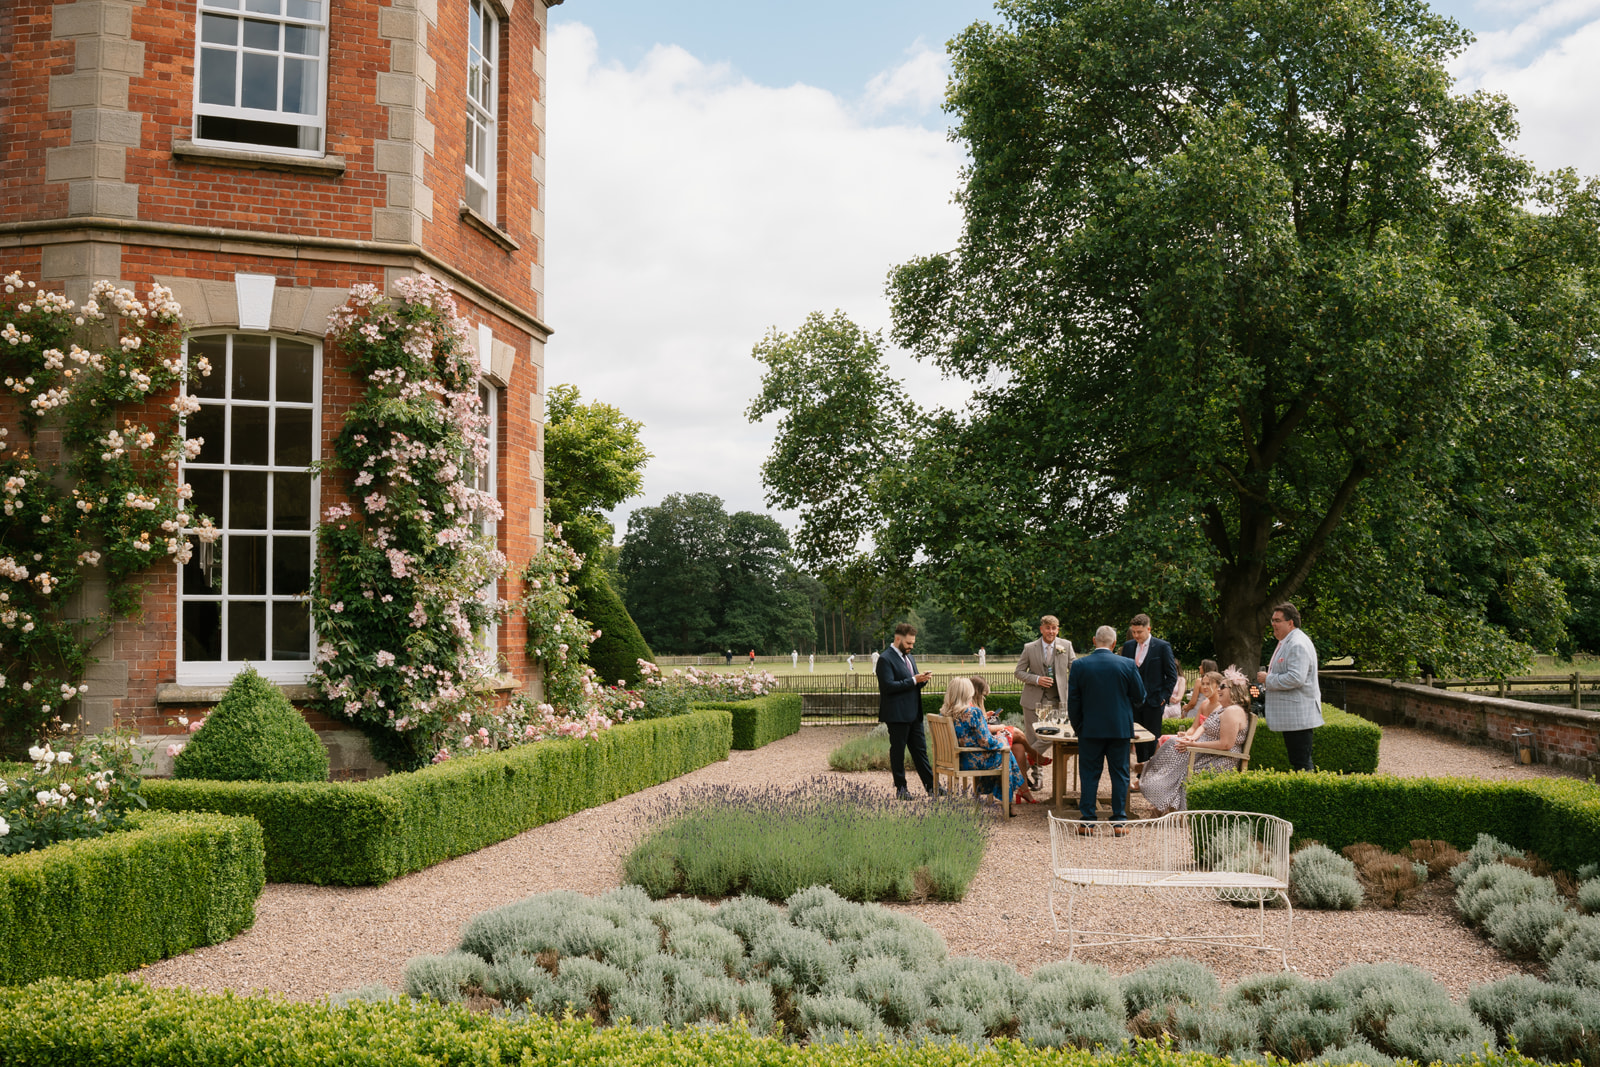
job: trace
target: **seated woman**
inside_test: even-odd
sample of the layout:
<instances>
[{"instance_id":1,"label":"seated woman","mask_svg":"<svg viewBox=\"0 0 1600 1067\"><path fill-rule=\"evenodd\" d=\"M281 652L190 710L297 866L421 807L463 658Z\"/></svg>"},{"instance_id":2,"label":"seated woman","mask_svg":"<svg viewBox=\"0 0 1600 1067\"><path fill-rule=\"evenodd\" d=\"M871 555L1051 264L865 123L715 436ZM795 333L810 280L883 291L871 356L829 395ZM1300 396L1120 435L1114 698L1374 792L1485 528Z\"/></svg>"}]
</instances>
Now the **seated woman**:
<instances>
[{"instance_id":1,"label":"seated woman","mask_svg":"<svg viewBox=\"0 0 1600 1067\"><path fill-rule=\"evenodd\" d=\"M1207 716L1197 739L1178 734L1172 743L1161 746L1147 763L1140 777L1139 788L1158 816L1185 809L1190 749L1200 752L1194 762L1195 770L1225 770L1238 768L1238 761L1205 752L1242 752L1248 726L1249 685L1243 675L1233 666L1224 673L1209 673L1199 682L1212 708L1221 708Z\"/></svg>"},{"instance_id":2,"label":"seated woman","mask_svg":"<svg viewBox=\"0 0 1600 1067\"><path fill-rule=\"evenodd\" d=\"M999 737L989 729L983 707L976 699L972 683L968 678L957 677L949 681L940 713L952 721L958 747L988 750L980 752L964 752L959 755L962 770L997 770L996 776L976 779L975 785L981 793L998 797L1002 794L999 773L1009 774L1012 799L1020 803L1037 803L1022 774L1015 756L1009 750L1008 738Z\"/></svg>"},{"instance_id":3,"label":"seated woman","mask_svg":"<svg viewBox=\"0 0 1600 1067\"><path fill-rule=\"evenodd\" d=\"M1051 758L1039 755L1028 745L1024 729L1019 726L1005 724L1000 721L999 714L986 708L986 699L991 690L989 684L980 676L975 675L968 677L974 688L974 701L984 712L990 731L1005 740L1011 748L1018 765L1033 781L1036 767L1049 766L1052 762Z\"/></svg>"},{"instance_id":4,"label":"seated woman","mask_svg":"<svg viewBox=\"0 0 1600 1067\"><path fill-rule=\"evenodd\" d=\"M1159 744L1167 743L1181 737L1191 741L1198 740L1201 736L1206 718L1214 708L1213 701L1207 697L1204 686L1197 682L1189 703L1182 707L1177 717L1181 718L1194 717L1193 725L1188 730L1175 734L1165 734L1157 740ZM1207 675L1219 672L1216 661L1209 659L1202 659L1200 677L1202 681Z\"/></svg>"}]
</instances>

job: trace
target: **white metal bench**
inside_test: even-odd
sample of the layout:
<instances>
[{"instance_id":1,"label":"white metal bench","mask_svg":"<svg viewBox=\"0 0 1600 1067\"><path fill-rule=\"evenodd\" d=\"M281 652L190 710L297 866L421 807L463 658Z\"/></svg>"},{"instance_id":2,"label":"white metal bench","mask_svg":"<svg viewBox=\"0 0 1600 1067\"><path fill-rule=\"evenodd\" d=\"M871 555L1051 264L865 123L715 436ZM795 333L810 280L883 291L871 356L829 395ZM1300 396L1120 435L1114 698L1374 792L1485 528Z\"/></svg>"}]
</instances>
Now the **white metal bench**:
<instances>
[{"instance_id":1,"label":"white metal bench","mask_svg":"<svg viewBox=\"0 0 1600 1067\"><path fill-rule=\"evenodd\" d=\"M1062 932L1055 903L1058 886L1066 893L1067 959L1079 948L1130 943L1169 942L1239 945L1280 954L1285 969L1294 916L1288 894L1289 848L1293 824L1271 815L1223 811L1179 811L1154 819L1109 824L1058 818L1048 813L1051 843L1050 912L1056 934ZM1138 888L1182 900L1254 903L1257 910L1254 933L1189 935L1161 933L1129 933L1080 927L1080 906L1098 890L1120 891ZM1277 897L1287 910L1282 944L1269 945L1266 935L1266 903Z\"/></svg>"}]
</instances>

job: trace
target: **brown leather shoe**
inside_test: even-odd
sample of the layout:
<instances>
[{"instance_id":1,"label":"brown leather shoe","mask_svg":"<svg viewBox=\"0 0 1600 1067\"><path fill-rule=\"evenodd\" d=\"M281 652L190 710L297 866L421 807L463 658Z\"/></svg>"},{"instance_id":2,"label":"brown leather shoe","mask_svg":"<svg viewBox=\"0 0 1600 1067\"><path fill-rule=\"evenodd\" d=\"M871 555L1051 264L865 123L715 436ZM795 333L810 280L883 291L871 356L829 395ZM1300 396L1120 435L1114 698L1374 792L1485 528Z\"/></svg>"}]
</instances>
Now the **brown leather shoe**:
<instances>
[{"instance_id":1,"label":"brown leather shoe","mask_svg":"<svg viewBox=\"0 0 1600 1067\"><path fill-rule=\"evenodd\" d=\"M1131 833L1131 829L1122 823L1115 823L1113 826L1113 835L1118 838L1126 837Z\"/></svg>"},{"instance_id":2,"label":"brown leather shoe","mask_svg":"<svg viewBox=\"0 0 1600 1067\"><path fill-rule=\"evenodd\" d=\"M1084 824L1076 827L1076 833L1080 836L1088 837L1095 835L1095 826Z\"/></svg>"}]
</instances>

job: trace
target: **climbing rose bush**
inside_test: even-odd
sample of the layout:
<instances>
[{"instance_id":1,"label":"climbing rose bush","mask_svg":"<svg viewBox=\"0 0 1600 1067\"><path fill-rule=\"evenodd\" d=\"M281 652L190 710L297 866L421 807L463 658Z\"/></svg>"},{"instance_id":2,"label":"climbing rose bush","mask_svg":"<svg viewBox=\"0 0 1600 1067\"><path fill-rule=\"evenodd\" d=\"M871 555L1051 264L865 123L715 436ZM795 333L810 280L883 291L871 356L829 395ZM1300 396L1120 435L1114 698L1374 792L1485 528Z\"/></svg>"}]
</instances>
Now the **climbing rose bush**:
<instances>
[{"instance_id":1,"label":"climbing rose bush","mask_svg":"<svg viewBox=\"0 0 1600 1067\"><path fill-rule=\"evenodd\" d=\"M325 496L345 496L322 514L311 606L319 641L312 683L328 716L357 723L368 734L376 755L399 770L426 764L455 731L488 717L486 691L498 668L494 655L481 645L481 635L498 617L504 604L484 592L506 569L491 532L502 511L494 495L474 489L474 473L488 463L487 419L478 394L479 362L466 324L445 285L423 274L395 282L400 300L388 300L372 285L355 286L348 301L330 317L328 340L349 358L366 392L349 413L330 458L320 463Z\"/></svg>"},{"instance_id":2,"label":"climbing rose bush","mask_svg":"<svg viewBox=\"0 0 1600 1067\"><path fill-rule=\"evenodd\" d=\"M199 452L202 440L186 438L180 420L199 406L178 387L211 371L203 359L186 368L182 353L182 311L167 288L154 285L143 302L132 291L101 280L81 305L14 272L4 277L0 303L0 596L0 745L22 747L88 689L81 681L93 648L115 621L138 610L136 575L155 565L187 562L193 549L190 536L213 542L218 534L209 521L186 510L192 491L178 481L179 462ZM87 613L75 598L90 577L105 581L104 607Z\"/></svg>"}]
</instances>

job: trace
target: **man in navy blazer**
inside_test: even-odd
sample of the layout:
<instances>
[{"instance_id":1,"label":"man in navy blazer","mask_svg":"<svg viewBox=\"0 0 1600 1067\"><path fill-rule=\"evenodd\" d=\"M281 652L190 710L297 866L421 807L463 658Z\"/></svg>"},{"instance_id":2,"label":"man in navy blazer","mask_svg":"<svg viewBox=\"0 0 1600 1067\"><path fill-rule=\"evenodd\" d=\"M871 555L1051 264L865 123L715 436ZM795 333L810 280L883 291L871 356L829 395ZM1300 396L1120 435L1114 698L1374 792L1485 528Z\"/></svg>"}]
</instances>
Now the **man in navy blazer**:
<instances>
[{"instance_id":1,"label":"man in navy blazer","mask_svg":"<svg viewBox=\"0 0 1600 1067\"><path fill-rule=\"evenodd\" d=\"M1134 711L1146 698L1145 687L1136 664L1111 652L1117 636L1113 628L1101 625L1093 637L1094 651L1076 660L1068 676L1067 695L1068 716L1079 743L1080 817L1085 822L1094 822L1102 764L1110 764L1111 786L1112 823L1126 822L1130 781L1128 761L1130 743L1134 733ZM1089 827L1080 827L1080 833L1089 832Z\"/></svg>"},{"instance_id":2,"label":"man in navy blazer","mask_svg":"<svg viewBox=\"0 0 1600 1067\"><path fill-rule=\"evenodd\" d=\"M1158 739L1161 735L1164 711L1178 680L1178 668L1170 643L1152 636L1150 616L1140 613L1131 620L1128 640L1122 647L1121 656L1134 661L1144 684L1145 695L1143 703L1135 706L1134 719ZM1158 742L1143 742L1136 746L1136 757L1141 765L1153 755Z\"/></svg>"},{"instance_id":3,"label":"man in navy blazer","mask_svg":"<svg viewBox=\"0 0 1600 1067\"><path fill-rule=\"evenodd\" d=\"M917 632L913 625L901 622L895 626L893 642L878 659L875 670L879 689L879 721L887 724L890 740L890 764L897 795L902 800L910 800L904 764L905 750L909 747L915 768L929 796L935 793L935 783L925 743L921 691L931 678L931 672L918 672L912 654Z\"/></svg>"}]
</instances>

